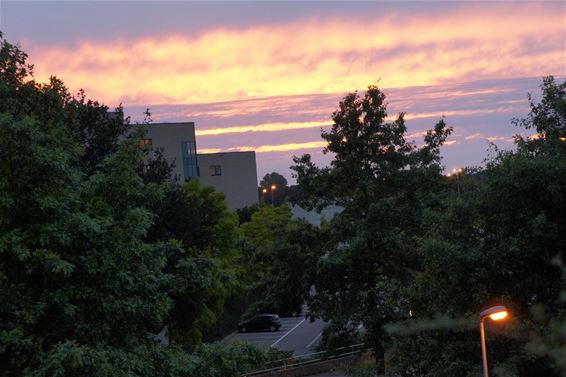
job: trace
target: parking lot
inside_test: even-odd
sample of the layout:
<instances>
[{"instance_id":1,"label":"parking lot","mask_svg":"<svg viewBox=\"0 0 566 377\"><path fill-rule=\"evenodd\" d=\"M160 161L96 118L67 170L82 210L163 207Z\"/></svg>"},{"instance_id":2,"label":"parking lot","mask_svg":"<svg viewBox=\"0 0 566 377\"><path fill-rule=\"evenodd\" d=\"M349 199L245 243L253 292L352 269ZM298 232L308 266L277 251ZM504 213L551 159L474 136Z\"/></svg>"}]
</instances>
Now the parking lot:
<instances>
[{"instance_id":1,"label":"parking lot","mask_svg":"<svg viewBox=\"0 0 566 377\"><path fill-rule=\"evenodd\" d=\"M279 342L303 322L306 319L303 317L280 317L281 325L279 331L272 332L266 331L258 332L234 333L229 336L227 340L229 343L237 340L256 344L264 346L274 346Z\"/></svg>"},{"instance_id":2,"label":"parking lot","mask_svg":"<svg viewBox=\"0 0 566 377\"><path fill-rule=\"evenodd\" d=\"M316 321L311 323L310 321L302 317L284 317L280 318L281 324L279 331L273 332L266 331L260 332L233 333L223 340L228 343L236 341L248 342L266 347L274 347L283 350L293 351L295 355L302 355L313 351L320 340L322 330L326 324L322 321Z\"/></svg>"}]
</instances>

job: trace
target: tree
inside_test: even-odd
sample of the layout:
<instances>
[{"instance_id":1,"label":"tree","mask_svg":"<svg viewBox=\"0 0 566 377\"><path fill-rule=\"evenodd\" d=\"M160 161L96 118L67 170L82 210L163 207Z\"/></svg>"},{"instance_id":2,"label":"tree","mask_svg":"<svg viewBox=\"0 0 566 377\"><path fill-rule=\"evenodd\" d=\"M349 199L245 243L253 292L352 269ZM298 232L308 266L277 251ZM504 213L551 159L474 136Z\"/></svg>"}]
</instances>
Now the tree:
<instances>
[{"instance_id":1,"label":"tree","mask_svg":"<svg viewBox=\"0 0 566 377\"><path fill-rule=\"evenodd\" d=\"M271 187L271 185L275 185L279 188L287 187L288 183L285 177L280 174L276 172L274 172L266 174L260 182L260 186L263 187Z\"/></svg>"},{"instance_id":2,"label":"tree","mask_svg":"<svg viewBox=\"0 0 566 377\"><path fill-rule=\"evenodd\" d=\"M174 284L170 294L174 302L173 309L168 318L169 332L173 341L193 348L201 342L203 328L212 326L223 311L226 298L242 289L240 279L242 259L236 245L238 219L236 215L229 211L224 195L207 186L201 186L197 179L186 182L181 186L174 183L163 184L164 193L151 206L155 219L146 236L148 242L166 242L172 240L177 241L176 247L169 250L167 272L175 276Z\"/></svg>"},{"instance_id":3,"label":"tree","mask_svg":"<svg viewBox=\"0 0 566 377\"><path fill-rule=\"evenodd\" d=\"M447 376L481 373L478 358L480 351L477 330L477 313L489 306L501 303L510 309L511 315L508 323L490 328L490 343L497 352L488 355L494 370L502 375L531 376L535 375L558 376L563 367L564 344L556 341L552 334L564 321L565 306L559 296L565 287L561 269L554 261L564 258L564 245L566 241L566 177L566 146L555 131L566 119L563 109L566 103L565 84L555 84L553 78L544 78L541 104L531 103L531 111L527 118L514 122L537 130L538 138L517 138L517 151L499 151L482 172L484 179L466 178L461 196L449 191L440 195L434 206L430 206L424 215L425 236L421 238L416 256L421 261L406 292L414 315L418 318L433 318L442 315L464 320L463 324L394 338L391 355L394 360L392 374L418 369L422 375ZM438 349L441 344L442 350L440 357ZM529 350L540 356L535 357Z\"/></svg>"},{"instance_id":4,"label":"tree","mask_svg":"<svg viewBox=\"0 0 566 377\"><path fill-rule=\"evenodd\" d=\"M165 288L169 277L162 273L163 255L137 240L149 225L150 217L142 203L146 193L135 169L141 158L136 141L126 141L116 154L104 160L99 172L84 180L78 165L79 149L74 139L66 138L64 124L39 118L15 119L11 114L2 113L1 118L0 165L0 185L2 193L0 236L0 293L3 303L0 313L2 319L0 357L3 376L44 375L55 373L70 374L86 370L92 375L131 373L142 375L153 368L152 349L156 347L152 335L163 321L171 303Z\"/></svg>"},{"instance_id":5,"label":"tree","mask_svg":"<svg viewBox=\"0 0 566 377\"><path fill-rule=\"evenodd\" d=\"M320 230L303 220L293 220L285 227L274 229L273 234L274 240L271 245L263 255L263 273L258 282L253 285L252 289L261 298L251 305L245 316L249 317L258 312L270 312L285 316L292 315L297 315L302 312L302 308L307 299L312 282L311 278L314 274L314 269L320 248Z\"/></svg>"},{"instance_id":6,"label":"tree","mask_svg":"<svg viewBox=\"0 0 566 377\"><path fill-rule=\"evenodd\" d=\"M160 185L172 180L172 172L175 166L175 162L170 162L166 160L163 154L163 148L159 148L152 151L153 152L152 156L146 159L143 164L139 164L138 173L146 184L153 183Z\"/></svg>"},{"instance_id":7,"label":"tree","mask_svg":"<svg viewBox=\"0 0 566 377\"><path fill-rule=\"evenodd\" d=\"M376 86L370 86L362 98L355 92L346 96L332 116L334 123L330 131L322 133L322 138L329 143L323 152L335 154L329 168L318 168L311 160L309 155L294 158L295 177L306 198L301 204L308 208L337 204L345 208L326 227L325 253L317 260L316 293L308 300L312 316L319 316L341 325L363 324L374 347L379 370L383 370L384 347L385 336L382 329L384 324L408 312L408 305L399 294L400 288L410 277L411 257L419 230L419 216L430 192L440 189L441 171L439 149L451 131L441 119L426 135L423 148L405 140L406 129L403 112L393 122L386 122L387 114L384 94Z\"/></svg>"},{"instance_id":8,"label":"tree","mask_svg":"<svg viewBox=\"0 0 566 377\"><path fill-rule=\"evenodd\" d=\"M279 206L285 202L289 190L288 183L285 177L280 174L276 172L272 172L265 175L261 181L258 189L260 197L264 203L271 204L275 206ZM275 189L272 188L275 186Z\"/></svg>"},{"instance_id":9,"label":"tree","mask_svg":"<svg viewBox=\"0 0 566 377\"><path fill-rule=\"evenodd\" d=\"M80 161L86 174L94 174L102 161L108 156L116 152L118 148L121 137L132 130L129 117L124 118L123 109L120 105L114 112L110 112L108 107L96 101L87 99L84 91L80 90L76 97L70 97L65 106L65 111L67 115L66 125L73 130L77 134L79 142L83 152ZM146 112L146 117L145 124L149 119L149 112Z\"/></svg>"},{"instance_id":10,"label":"tree","mask_svg":"<svg viewBox=\"0 0 566 377\"><path fill-rule=\"evenodd\" d=\"M261 207L251 215L251 221L243 224L240 227L246 240L257 249L261 249L265 250L271 247L276 236L277 231L284 229L290 222L292 216L290 207L286 206L275 207L277 208L267 207Z\"/></svg>"},{"instance_id":11,"label":"tree","mask_svg":"<svg viewBox=\"0 0 566 377\"><path fill-rule=\"evenodd\" d=\"M190 370L197 363L192 356L161 349L154 337L165 324L170 323L174 342L192 345L198 340L198 327L209 324L221 307L226 288L234 275L227 269L234 252L232 236L237 224L235 215L229 213L221 195L191 182L178 190L181 202L198 211L199 220L191 223L193 234L181 233L184 245L167 237L148 242L148 231L155 217L153 205L162 201L171 185L162 182L168 166L153 177L140 177L139 170L148 152L140 147L142 128L121 136L103 115L107 108L94 102L73 99L61 81L53 77L48 84L36 84L25 53L3 39L0 33L0 301L0 376L127 376L175 375L175 369Z\"/></svg>"},{"instance_id":12,"label":"tree","mask_svg":"<svg viewBox=\"0 0 566 377\"><path fill-rule=\"evenodd\" d=\"M240 226L244 223L251 221L251 218L254 213L259 209L260 205L260 204L257 203L252 205L237 209L235 210L238 216Z\"/></svg>"}]
</instances>

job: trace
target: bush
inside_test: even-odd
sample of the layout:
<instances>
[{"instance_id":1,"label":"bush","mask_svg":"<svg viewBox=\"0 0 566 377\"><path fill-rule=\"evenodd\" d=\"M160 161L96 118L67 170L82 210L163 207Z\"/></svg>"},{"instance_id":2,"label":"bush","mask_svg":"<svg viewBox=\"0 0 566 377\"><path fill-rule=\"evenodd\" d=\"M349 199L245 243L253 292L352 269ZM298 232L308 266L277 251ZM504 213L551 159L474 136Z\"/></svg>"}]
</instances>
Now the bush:
<instances>
[{"instance_id":1,"label":"bush","mask_svg":"<svg viewBox=\"0 0 566 377\"><path fill-rule=\"evenodd\" d=\"M364 362L347 367L345 371L348 377L373 377L377 376L377 369L375 363L371 362Z\"/></svg>"}]
</instances>

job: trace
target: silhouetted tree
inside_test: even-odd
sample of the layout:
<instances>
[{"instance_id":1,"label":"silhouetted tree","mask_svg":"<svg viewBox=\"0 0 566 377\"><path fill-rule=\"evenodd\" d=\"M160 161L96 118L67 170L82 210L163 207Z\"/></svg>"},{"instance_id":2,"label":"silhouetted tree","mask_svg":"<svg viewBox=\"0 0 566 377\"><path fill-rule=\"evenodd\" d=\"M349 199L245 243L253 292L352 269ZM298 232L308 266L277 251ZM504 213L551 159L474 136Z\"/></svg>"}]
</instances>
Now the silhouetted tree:
<instances>
[{"instance_id":1,"label":"silhouetted tree","mask_svg":"<svg viewBox=\"0 0 566 377\"><path fill-rule=\"evenodd\" d=\"M280 174L275 172L273 172L265 175L261 181L258 190L260 197L260 202L271 205L278 206L285 202L287 197L288 191L288 184L286 178ZM273 197L273 203L271 202ZM275 189L272 187L275 186Z\"/></svg>"},{"instance_id":2,"label":"silhouetted tree","mask_svg":"<svg viewBox=\"0 0 566 377\"><path fill-rule=\"evenodd\" d=\"M384 369L385 337L382 326L409 311L407 304L399 294L400 289L410 278L411 254L414 250L414 243L421 233L419 227L420 215L429 193L439 189L442 180L439 149L451 131L441 119L432 130L426 133L422 148L405 140L406 127L403 112L392 122L387 121L385 94L372 85L363 96L353 93L346 96L332 116L334 123L329 131L322 132L322 138L329 143L323 153L334 153L330 167L319 168L311 160L310 155L295 157L293 169L299 185L305 194L303 206L310 208L336 204L345 208L327 224L325 236L325 254L318 259L315 287L317 293L308 298L311 315L331 320L338 326L363 325L374 348L379 371Z\"/></svg>"}]
</instances>

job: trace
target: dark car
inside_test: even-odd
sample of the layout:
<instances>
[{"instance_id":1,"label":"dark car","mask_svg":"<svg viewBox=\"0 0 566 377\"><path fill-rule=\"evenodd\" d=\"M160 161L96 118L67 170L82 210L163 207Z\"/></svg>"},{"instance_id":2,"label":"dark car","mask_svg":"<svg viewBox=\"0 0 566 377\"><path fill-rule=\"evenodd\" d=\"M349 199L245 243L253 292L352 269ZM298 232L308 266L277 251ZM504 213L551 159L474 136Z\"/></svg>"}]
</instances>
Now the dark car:
<instances>
[{"instance_id":1,"label":"dark car","mask_svg":"<svg viewBox=\"0 0 566 377\"><path fill-rule=\"evenodd\" d=\"M238 332L257 331L277 331L281 326L281 324L279 316L275 314L260 314L251 319L247 321L241 322L237 327Z\"/></svg>"}]
</instances>

